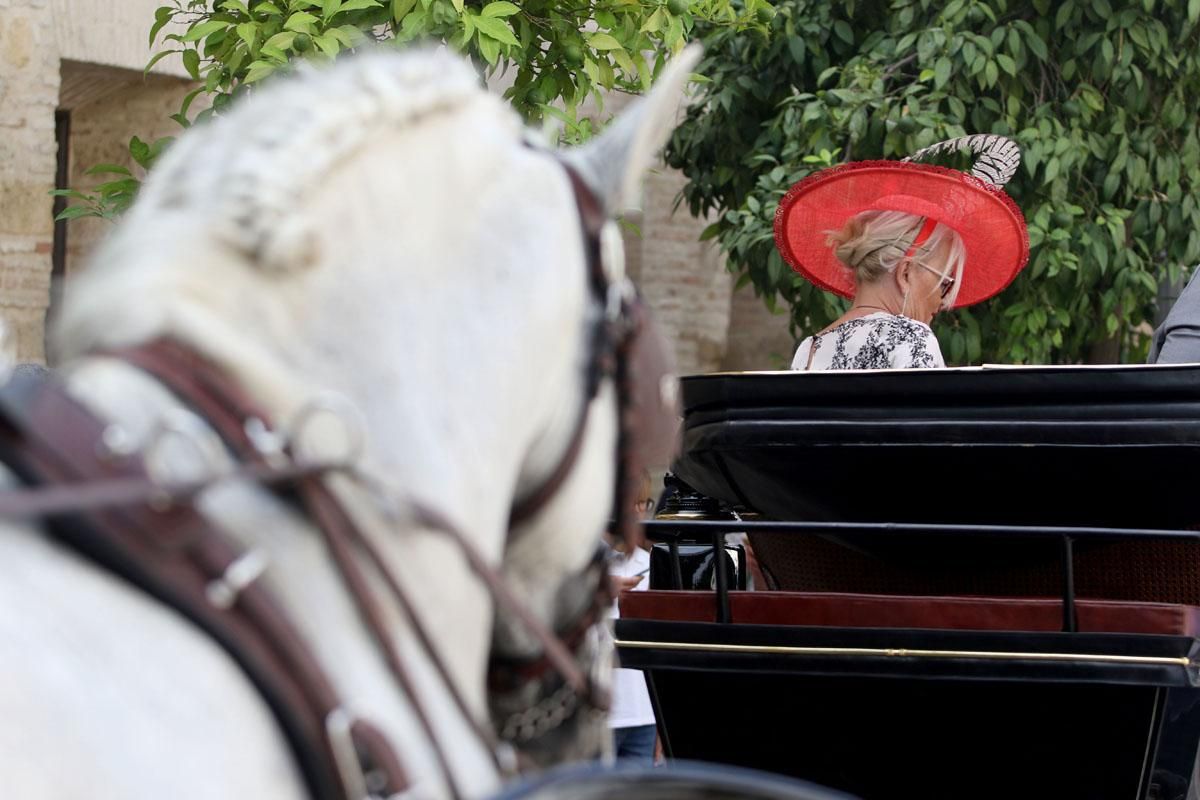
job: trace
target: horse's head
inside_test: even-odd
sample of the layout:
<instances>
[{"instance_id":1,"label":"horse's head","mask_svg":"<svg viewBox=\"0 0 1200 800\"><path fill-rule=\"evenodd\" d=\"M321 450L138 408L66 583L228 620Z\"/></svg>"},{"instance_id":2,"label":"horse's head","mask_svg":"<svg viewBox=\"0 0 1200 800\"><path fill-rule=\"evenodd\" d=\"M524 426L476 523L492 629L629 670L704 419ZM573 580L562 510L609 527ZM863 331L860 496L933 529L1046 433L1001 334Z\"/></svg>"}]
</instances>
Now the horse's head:
<instances>
[{"instance_id":1,"label":"horse's head","mask_svg":"<svg viewBox=\"0 0 1200 800\"><path fill-rule=\"evenodd\" d=\"M618 357L641 346L627 341L631 301L613 233L603 223L621 209L670 130L695 53L687 51L652 91L585 148L561 153L532 144L514 114L483 89L471 68L453 56L431 52L367 54L276 82L176 143L147 180L138 201L69 293L58 342L67 357L169 335L199 350L235 378L277 420L293 419L322 392L337 392L361 411L367 443L362 469L402 510L407 497L436 510L469 537L543 626L569 630L592 605L605 571L593 558L615 496L614 454L622 430L640 440L651 433L618 424L618 399L638 382L616 380ZM489 659L531 679L512 692L498 681L490 703L497 729L539 762L599 739L604 719L561 691L563 675L531 668L545 655L540 640L506 614L493 615L489 596L451 542L396 523L392 557L400 577L414 585L420 611L468 703L481 717L489 706L484 677ZM580 644L573 657L588 668L598 654Z\"/></svg>"}]
</instances>

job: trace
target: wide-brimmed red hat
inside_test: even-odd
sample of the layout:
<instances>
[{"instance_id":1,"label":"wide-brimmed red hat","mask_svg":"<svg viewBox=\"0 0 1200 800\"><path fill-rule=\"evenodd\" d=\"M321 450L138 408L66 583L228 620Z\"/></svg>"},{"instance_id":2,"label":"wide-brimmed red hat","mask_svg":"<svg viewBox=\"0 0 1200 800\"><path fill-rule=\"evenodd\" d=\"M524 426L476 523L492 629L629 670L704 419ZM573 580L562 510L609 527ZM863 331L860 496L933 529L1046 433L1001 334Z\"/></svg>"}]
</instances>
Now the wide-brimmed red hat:
<instances>
[{"instance_id":1,"label":"wide-brimmed red hat","mask_svg":"<svg viewBox=\"0 0 1200 800\"><path fill-rule=\"evenodd\" d=\"M955 230L963 240L966 255L954 308L968 306L990 298L1005 288L1028 262L1029 238L1023 214L1002 188L1015 172L1021 158L1016 143L1002 136L976 135L934 144L902 161L867 161L844 164L817 172L796 184L780 202L775 219L775 243L786 262L818 287L851 298L855 289L851 271L837 259L827 241L830 232L838 232L851 217L868 210L900 211L935 220ZM915 162L918 158L957 150L970 150L977 156L971 173Z\"/></svg>"}]
</instances>

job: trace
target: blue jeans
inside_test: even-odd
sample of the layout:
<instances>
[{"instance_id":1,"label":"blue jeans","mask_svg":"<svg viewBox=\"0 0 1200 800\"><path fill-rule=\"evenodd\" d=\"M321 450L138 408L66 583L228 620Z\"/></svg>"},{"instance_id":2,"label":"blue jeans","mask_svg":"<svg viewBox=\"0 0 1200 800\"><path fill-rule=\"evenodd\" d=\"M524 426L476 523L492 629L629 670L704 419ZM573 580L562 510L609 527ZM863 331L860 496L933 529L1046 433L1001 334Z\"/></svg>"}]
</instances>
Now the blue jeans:
<instances>
[{"instance_id":1,"label":"blue jeans","mask_svg":"<svg viewBox=\"0 0 1200 800\"><path fill-rule=\"evenodd\" d=\"M616 758L623 760L627 759L638 761L647 766L653 766L656 737L656 725L647 725L612 729L614 740L614 750Z\"/></svg>"}]
</instances>

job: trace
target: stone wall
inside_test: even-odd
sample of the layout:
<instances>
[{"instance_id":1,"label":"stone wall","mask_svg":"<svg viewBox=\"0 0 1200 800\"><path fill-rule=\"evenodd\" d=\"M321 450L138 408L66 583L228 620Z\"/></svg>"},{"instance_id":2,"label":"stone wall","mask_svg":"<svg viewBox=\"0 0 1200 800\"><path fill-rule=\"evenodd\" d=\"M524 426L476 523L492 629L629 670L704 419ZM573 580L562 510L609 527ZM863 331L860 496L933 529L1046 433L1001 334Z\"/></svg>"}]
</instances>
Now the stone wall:
<instances>
[{"instance_id":1,"label":"stone wall","mask_svg":"<svg viewBox=\"0 0 1200 800\"><path fill-rule=\"evenodd\" d=\"M59 91L59 68L52 14L46 0L0 0L0 317L8 331L10 346L21 360L41 360L43 356L43 315L49 299L49 281L53 231L50 191L54 186L56 164L55 115Z\"/></svg>"},{"instance_id":2,"label":"stone wall","mask_svg":"<svg viewBox=\"0 0 1200 800\"><path fill-rule=\"evenodd\" d=\"M50 0L59 57L63 59L141 72L152 55L147 38L158 7L168 4L167 0ZM154 74L187 77L179 55L171 55L156 63ZM171 24L159 34L159 43L164 34L180 30Z\"/></svg>"}]
</instances>

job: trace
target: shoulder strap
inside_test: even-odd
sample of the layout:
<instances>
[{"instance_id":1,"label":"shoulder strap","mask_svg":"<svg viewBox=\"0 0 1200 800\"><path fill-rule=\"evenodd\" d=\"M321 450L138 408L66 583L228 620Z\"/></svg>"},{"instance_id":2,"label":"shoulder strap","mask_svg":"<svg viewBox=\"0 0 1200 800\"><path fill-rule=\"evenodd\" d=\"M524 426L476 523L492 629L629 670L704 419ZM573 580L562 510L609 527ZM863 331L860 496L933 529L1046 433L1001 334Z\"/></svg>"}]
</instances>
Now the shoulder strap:
<instances>
[{"instance_id":1,"label":"shoulder strap","mask_svg":"<svg viewBox=\"0 0 1200 800\"><path fill-rule=\"evenodd\" d=\"M265 566L256 551L241 552L190 504L176 502L168 505L141 504L92 511L49 520L49 531L60 541L177 610L218 642L238 663L271 708L296 756L296 764L314 797L355 800L362 796L368 777L397 791L408 785L404 771L379 734L362 721L349 721L334 690L305 642L266 590L255 581ZM112 453L102 447L105 425L70 397L65 388L51 378L37 381L15 381L0 389L0 457L25 484L57 486L128 477L147 479L138 456Z\"/></svg>"}]
</instances>

